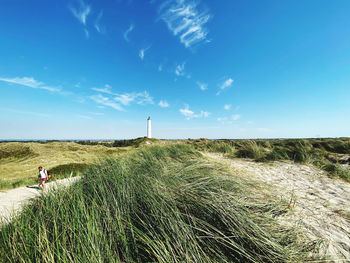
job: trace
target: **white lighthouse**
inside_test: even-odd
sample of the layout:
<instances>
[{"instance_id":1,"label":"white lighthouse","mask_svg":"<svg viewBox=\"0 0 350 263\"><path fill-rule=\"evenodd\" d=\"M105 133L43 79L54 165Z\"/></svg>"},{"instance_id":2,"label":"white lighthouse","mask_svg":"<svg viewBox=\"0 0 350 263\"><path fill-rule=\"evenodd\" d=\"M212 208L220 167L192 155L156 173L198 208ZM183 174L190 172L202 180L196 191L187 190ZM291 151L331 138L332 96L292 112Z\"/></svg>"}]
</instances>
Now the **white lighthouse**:
<instances>
[{"instance_id":1,"label":"white lighthouse","mask_svg":"<svg viewBox=\"0 0 350 263\"><path fill-rule=\"evenodd\" d=\"M151 120L150 115L147 120L147 138L151 138L152 137L151 132Z\"/></svg>"}]
</instances>

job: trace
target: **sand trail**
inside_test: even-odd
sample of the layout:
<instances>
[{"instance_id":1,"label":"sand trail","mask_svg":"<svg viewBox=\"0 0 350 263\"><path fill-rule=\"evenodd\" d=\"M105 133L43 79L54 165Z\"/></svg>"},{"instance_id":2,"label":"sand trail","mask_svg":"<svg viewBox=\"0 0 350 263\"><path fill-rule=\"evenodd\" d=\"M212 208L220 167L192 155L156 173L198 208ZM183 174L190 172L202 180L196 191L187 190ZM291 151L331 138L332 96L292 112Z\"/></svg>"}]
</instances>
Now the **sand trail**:
<instances>
[{"instance_id":1,"label":"sand trail","mask_svg":"<svg viewBox=\"0 0 350 263\"><path fill-rule=\"evenodd\" d=\"M42 193L42 189L38 190L38 184L33 186L25 187L20 187L18 188L0 192L0 221L3 220L7 221L16 213L21 210L24 204L26 204L29 200L38 196ZM80 176L75 177L67 178L47 183L45 191L49 191L52 189L59 187L68 186L80 178Z\"/></svg>"},{"instance_id":2,"label":"sand trail","mask_svg":"<svg viewBox=\"0 0 350 263\"><path fill-rule=\"evenodd\" d=\"M292 204L291 212L279 217L278 220L283 224L295 227L301 230L310 241L316 242L321 241L320 250L319 252L321 256L327 256L330 261L326 262L350 262L350 184L341 180L329 178L325 172L311 165L304 165L287 162L260 163L249 160L241 159L228 159L218 154L209 154L210 157L224 162L230 165L239 174L245 174L259 180L272 186L272 194L283 198Z\"/></svg>"}]
</instances>

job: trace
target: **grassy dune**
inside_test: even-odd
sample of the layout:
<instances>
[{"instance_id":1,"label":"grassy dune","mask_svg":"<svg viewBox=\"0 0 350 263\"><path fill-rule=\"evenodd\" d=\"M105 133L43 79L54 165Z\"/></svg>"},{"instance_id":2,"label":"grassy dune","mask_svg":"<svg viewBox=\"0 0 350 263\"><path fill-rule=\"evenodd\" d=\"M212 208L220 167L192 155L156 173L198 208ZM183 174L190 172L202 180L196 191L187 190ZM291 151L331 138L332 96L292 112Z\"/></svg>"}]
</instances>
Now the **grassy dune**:
<instances>
[{"instance_id":1,"label":"grassy dune","mask_svg":"<svg viewBox=\"0 0 350 263\"><path fill-rule=\"evenodd\" d=\"M96 163L102 158L116 156L121 152L125 151L126 148L118 148L108 147L104 145L84 145L73 142L49 142L45 143L33 142L4 142L0 144L0 190L5 189L14 188L19 186L33 184L37 182L37 176L38 172L37 167L40 165L54 173L54 179L56 179L68 176L72 173L80 173L85 171L89 165Z\"/></svg>"},{"instance_id":2,"label":"grassy dune","mask_svg":"<svg viewBox=\"0 0 350 263\"><path fill-rule=\"evenodd\" d=\"M69 174L83 173L91 164L95 164L107 157L114 157L130 149L144 145L147 143L171 145L180 141L162 141L154 139L137 138L139 139L101 142L91 141L69 142L49 142L45 143L31 142L12 142L0 143L0 190L36 183L37 177L37 168L40 164L55 174L54 179L62 178L71 175ZM341 178L350 182L350 138L340 138L338 139L297 139L275 140L209 140L205 139L193 140L184 140L180 142L192 145L198 150L224 153L227 156L234 158L250 158L261 162L265 162L279 160L289 160L302 163L310 163L328 172L329 176Z\"/></svg>"},{"instance_id":3,"label":"grassy dune","mask_svg":"<svg viewBox=\"0 0 350 263\"><path fill-rule=\"evenodd\" d=\"M293 161L299 163L305 163L312 164L328 172L331 177L341 178L346 181L350 182L350 138L339 138L337 139L302 139L258 140L209 140L205 139L193 140L186 140L185 143L192 145L198 150L224 153L226 156L234 158L250 158L260 162L264 162L286 160Z\"/></svg>"},{"instance_id":4,"label":"grassy dune","mask_svg":"<svg viewBox=\"0 0 350 263\"><path fill-rule=\"evenodd\" d=\"M83 179L68 188L46 194L44 198L33 200L18 217L0 228L0 261L5 262L193 262L305 262L308 248L297 237L295 231L278 225L275 216L288 211L288 205L262 194L261 185L245 181L241 176L232 174L227 167L220 166L205 158L190 145L176 143L164 146L156 145L134 150L116 159L111 159L98 166L92 167Z\"/></svg>"}]
</instances>

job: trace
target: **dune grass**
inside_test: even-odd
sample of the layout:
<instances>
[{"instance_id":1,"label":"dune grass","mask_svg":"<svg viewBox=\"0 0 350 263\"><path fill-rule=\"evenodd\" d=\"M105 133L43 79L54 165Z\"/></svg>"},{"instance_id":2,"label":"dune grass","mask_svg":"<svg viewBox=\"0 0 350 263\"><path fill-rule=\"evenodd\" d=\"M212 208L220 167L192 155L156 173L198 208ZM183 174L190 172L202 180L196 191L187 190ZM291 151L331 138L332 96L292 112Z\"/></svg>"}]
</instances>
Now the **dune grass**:
<instances>
[{"instance_id":1,"label":"dune grass","mask_svg":"<svg viewBox=\"0 0 350 263\"><path fill-rule=\"evenodd\" d=\"M206 159L191 146L182 144L172 144L167 146L151 146L136 150L116 159L107 160L101 165L90 168L84 178L68 188L47 193L41 198L32 201L20 215L7 224L2 226L0 232L0 261L5 262L192 262L306 262L304 247L293 229L288 229L279 225L273 217L287 211L285 204L257 194L259 185L255 185L237 176L233 176L227 168L217 165Z\"/></svg>"},{"instance_id":2,"label":"dune grass","mask_svg":"<svg viewBox=\"0 0 350 263\"><path fill-rule=\"evenodd\" d=\"M38 168L39 165L54 173L53 180L69 176L73 173L74 174L85 172L87 166L93 164L98 163L101 158L117 156L122 152L127 150L127 148L114 148L103 145L82 145L75 142L49 142L45 143L35 142L4 142L0 144L0 190L14 188L25 185L37 184Z\"/></svg>"},{"instance_id":3,"label":"dune grass","mask_svg":"<svg viewBox=\"0 0 350 263\"><path fill-rule=\"evenodd\" d=\"M183 141L186 143L192 145L199 150L223 153L232 158L249 158L261 162L285 160L293 161L297 163L306 163L315 165L324 170L332 177L340 178L346 181L350 182L350 168L343 164L345 162L339 158L346 156L348 164L350 166L350 138L331 139L298 139L250 140L210 140L204 139Z\"/></svg>"}]
</instances>

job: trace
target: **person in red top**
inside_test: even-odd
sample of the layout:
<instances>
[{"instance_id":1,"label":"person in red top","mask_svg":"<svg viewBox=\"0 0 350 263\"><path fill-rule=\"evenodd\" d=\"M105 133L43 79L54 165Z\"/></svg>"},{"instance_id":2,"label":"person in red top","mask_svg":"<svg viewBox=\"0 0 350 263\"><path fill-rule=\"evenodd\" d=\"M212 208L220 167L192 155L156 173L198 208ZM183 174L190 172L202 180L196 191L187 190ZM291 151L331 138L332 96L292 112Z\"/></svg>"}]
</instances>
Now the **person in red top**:
<instances>
[{"instance_id":1,"label":"person in red top","mask_svg":"<svg viewBox=\"0 0 350 263\"><path fill-rule=\"evenodd\" d=\"M38 167L39 171L39 190L41 186L44 191L46 187L45 184L48 178L48 174L46 170L41 166Z\"/></svg>"}]
</instances>

